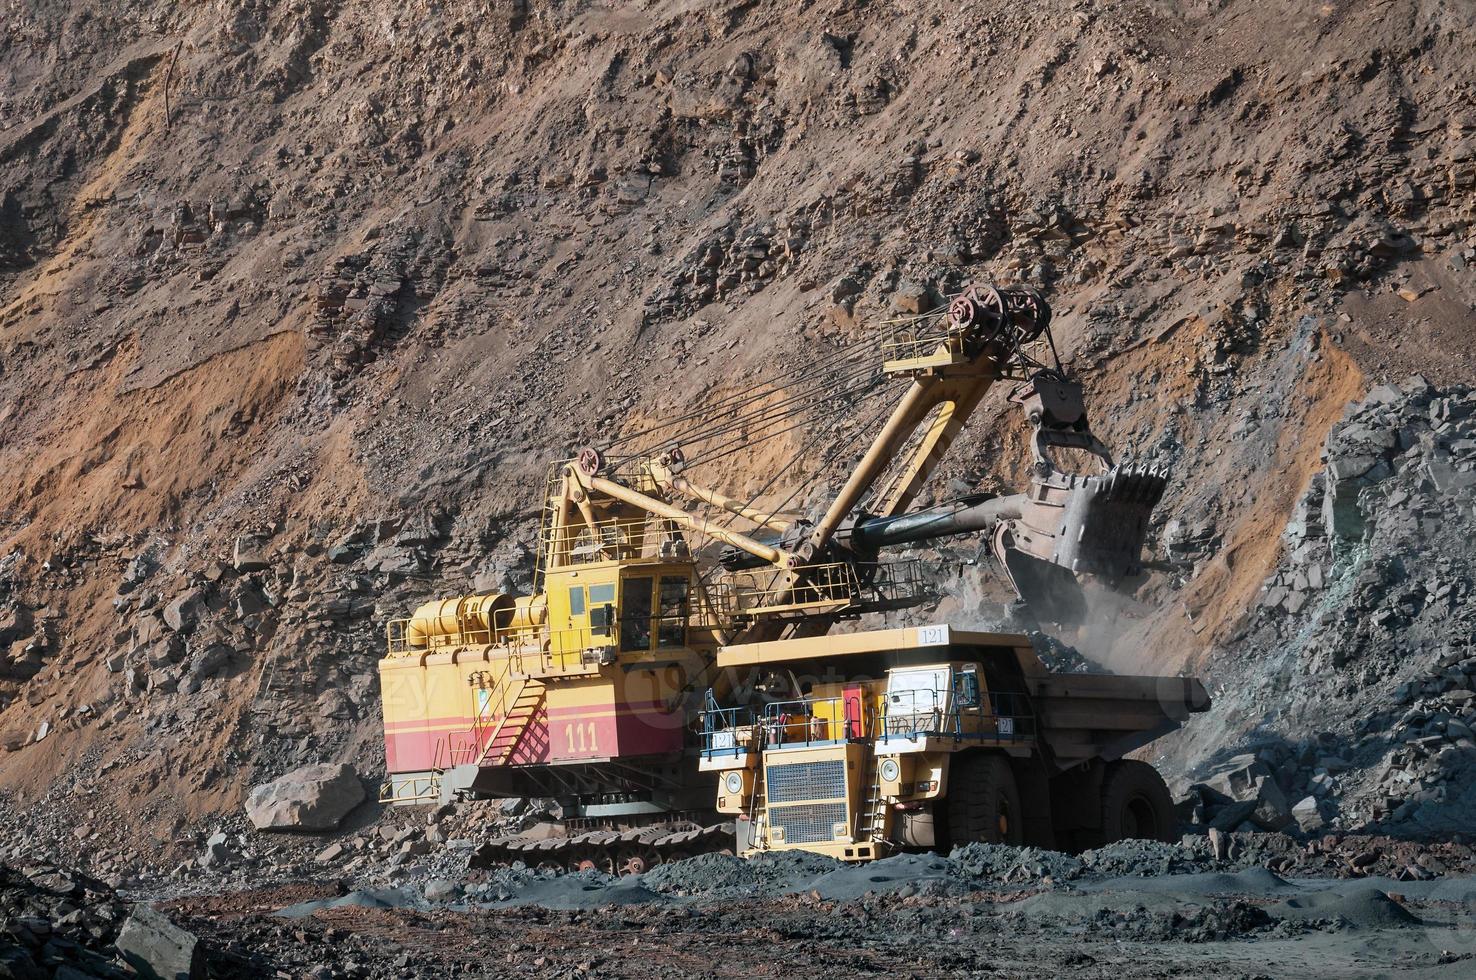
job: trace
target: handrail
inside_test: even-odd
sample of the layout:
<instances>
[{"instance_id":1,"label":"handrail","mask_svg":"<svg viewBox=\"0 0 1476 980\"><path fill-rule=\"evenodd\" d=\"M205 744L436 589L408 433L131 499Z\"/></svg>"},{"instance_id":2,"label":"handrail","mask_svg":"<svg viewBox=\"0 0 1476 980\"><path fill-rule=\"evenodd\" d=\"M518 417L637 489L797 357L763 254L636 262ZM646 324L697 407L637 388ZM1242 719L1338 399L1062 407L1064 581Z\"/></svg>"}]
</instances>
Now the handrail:
<instances>
[{"instance_id":1,"label":"handrail","mask_svg":"<svg viewBox=\"0 0 1476 980\"><path fill-rule=\"evenodd\" d=\"M791 572L768 569L757 569L732 572L714 581L716 604L722 617L730 621L741 617L771 615L820 607L836 610L868 606L897 607L915 604L931 595L931 585L922 573L920 559L903 559L887 562L829 562L803 566Z\"/></svg>"},{"instance_id":2,"label":"handrail","mask_svg":"<svg viewBox=\"0 0 1476 980\"><path fill-rule=\"evenodd\" d=\"M805 698L768 703L764 709L762 727L766 744L778 747L791 747L850 740L861 736L861 722L846 711L846 702L852 698L844 696L821 698Z\"/></svg>"},{"instance_id":3,"label":"handrail","mask_svg":"<svg viewBox=\"0 0 1476 980\"><path fill-rule=\"evenodd\" d=\"M938 356L963 358L968 356L966 337L963 333L951 329L947 320L924 324L922 329L913 329L917 324L915 319L896 322L880 344L883 362L889 364L893 362L909 361Z\"/></svg>"},{"instance_id":4,"label":"handrail","mask_svg":"<svg viewBox=\"0 0 1476 980\"><path fill-rule=\"evenodd\" d=\"M723 755L737 755L748 750L750 746L740 743L740 734L749 736L743 741L752 741L752 736L756 731L754 714L751 709L744 707L720 708L717 704L713 691L710 687L705 694L705 707L700 716L702 725L701 742L701 753L707 758Z\"/></svg>"}]
</instances>

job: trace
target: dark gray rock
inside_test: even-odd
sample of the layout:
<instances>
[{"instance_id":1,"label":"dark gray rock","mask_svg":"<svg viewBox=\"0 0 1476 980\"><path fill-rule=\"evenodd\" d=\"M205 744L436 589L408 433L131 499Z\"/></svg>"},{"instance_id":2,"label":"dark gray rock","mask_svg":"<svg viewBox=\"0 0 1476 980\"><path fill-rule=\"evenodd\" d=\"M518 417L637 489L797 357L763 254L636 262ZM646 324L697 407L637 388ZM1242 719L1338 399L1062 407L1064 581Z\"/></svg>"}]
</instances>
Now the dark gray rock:
<instances>
[{"instance_id":1,"label":"dark gray rock","mask_svg":"<svg viewBox=\"0 0 1476 980\"><path fill-rule=\"evenodd\" d=\"M188 633L194 628L205 608L203 594L197 589L189 589L174 598L164 609L163 618L168 627L178 633Z\"/></svg>"},{"instance_id":2,"label":"dark gray rock","mask_svg":"<svg viewBox=\"0 0 1476 980\"><path fill-rule=\"evenodd\" d=\"M135 905L116 942L117 949L140 976L148 980L199 980L205 976L204 951L194 935L176 925L165 916L146 905Z\"/></svg>"},{"instance_id":3,"label":"dark gray rock","mask_svg":"<svg viewBox=\"0 0 1476 980\"><path fill-rule=\"evenodd\" d=\"M264 541L254 536L241 536L236 539L234 547L232 564L236 571L243 573L247 573L264 570L270 567L270 563L263 553Z\"/></svg>"}]
</instances>

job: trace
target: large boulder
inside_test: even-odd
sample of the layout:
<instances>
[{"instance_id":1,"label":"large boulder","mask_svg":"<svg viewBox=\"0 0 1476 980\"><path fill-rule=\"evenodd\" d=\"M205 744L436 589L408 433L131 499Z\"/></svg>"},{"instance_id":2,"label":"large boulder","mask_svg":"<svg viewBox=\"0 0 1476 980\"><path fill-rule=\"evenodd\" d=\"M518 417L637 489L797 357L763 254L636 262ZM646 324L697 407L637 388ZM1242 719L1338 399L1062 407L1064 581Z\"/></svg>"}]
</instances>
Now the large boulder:
<instances>
[{"instance_id":1,"label":"large boulder","mask_svg":"<svg viewBox=\"0 0 1476 980\"><path fill-rule=\"evenodd\" d=\"M253 788L246 804L247 815L257 830L295 830L318 831L334 829L366 796L359 778L352 765L323 763L304 766L268 783Z\"/></svg>"},{"instance_id":2,"label":"large boulder","mask_svg":"<svg viewBox=\"0 0 1476 980\"><path fill-rule=\"evenodd\" d=\"M1216 767L1215 771L1202 782L1210 788L1230 799L1240 801L1256 799L1259 782L1272 775L1271 769L1253 753L1235 756Z\"/></svg>"},{"instance_id":3,"label":"large boulder","mask_svg":"<svg viewBox=\"0 0 1476 980\"><path fill-rule=\"evenodd\" d=\"M194 935L176 925L161 913L144 904L133 908L116 941L117 949L139 976L151 980L197 980L206 976L203 951Z\"/></svg>"}]
</instances>

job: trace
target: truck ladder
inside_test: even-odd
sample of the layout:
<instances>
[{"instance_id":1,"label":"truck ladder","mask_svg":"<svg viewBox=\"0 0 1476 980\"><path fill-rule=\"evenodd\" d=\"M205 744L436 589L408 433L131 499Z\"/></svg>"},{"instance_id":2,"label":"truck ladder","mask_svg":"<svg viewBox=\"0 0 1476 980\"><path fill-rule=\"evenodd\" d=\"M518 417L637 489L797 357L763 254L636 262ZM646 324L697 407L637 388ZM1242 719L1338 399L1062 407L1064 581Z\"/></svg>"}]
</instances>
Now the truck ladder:
<instances>
[{"instance_id":1,"label":"truck ladder","mask_svg":"<svg viewBox=\"0 0 1476 980\"><path fill-rule=\"evenodd\" d=\"M750 798L748 816L751 831L749 839L751 848L758 850L767 850L769 846L769 823L767 814L766 789L766 767L761 754L755 773L753 793ZM758 830L762 826L762 837ZM762 753L762 745L758 750Z\"/></svg>"},{"instance_id":2,"label":"truck ladder","mask_svg":"<svg viewBox=\"0 0 1476 980\"><path fill-rule=\"evenodd\" d=\"M858 843L888 843L886 836L886 801L881 791L880 766L875 753L868 753L868 761L864 777L866 786L864 801L858 812L856 839Z\"/></svg>"}]
</instances>

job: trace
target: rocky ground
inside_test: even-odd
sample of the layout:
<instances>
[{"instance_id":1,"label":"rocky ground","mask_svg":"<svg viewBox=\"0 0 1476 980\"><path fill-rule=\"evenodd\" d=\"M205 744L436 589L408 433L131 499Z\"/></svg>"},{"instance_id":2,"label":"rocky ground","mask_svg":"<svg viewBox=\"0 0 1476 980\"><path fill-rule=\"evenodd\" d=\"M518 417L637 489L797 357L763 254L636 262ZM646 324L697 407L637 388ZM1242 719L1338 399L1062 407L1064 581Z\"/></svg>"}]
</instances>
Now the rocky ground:
<instances>
[{"instance_id":1,"label":"rocky ground","mask_svg":"<svg viewBox=\"0 0 1476 980\"><path fill-rule=\"evenodd\" d=\"M1296 848L1282 838L1235 835L1220 858L1203 838L1176 846L1129 841L1075 856L1024 848L972 844L947 857L906 855L854 868L801 852L747 860L708 854L628 878L509 869L375 887L334 879L209 892L150 905L86 877L44 863L0 870L0 899L6 915L0 945L0 975L20 978L146 975L231 977L588 976L673 977L788 972L821 959L833 968L862 973L899 972L912 976L1041 974L1170 976L1189 971L1208 976L1448 976L1476 960L1476 882L1468 875L1476 858L1468 847L1444 848L1450 874L1428 882L1399 882L1379 874L1399 842L1355 842L1382 855L1378 860L1335 860L1341 840Z\"/></svg>"},{"instance_id":2,"label":"rocky ground","mask_svg":"<svg viewBox=\"0 0 1476 980\"><path fill-rule=\"evenodd\" d=\"M1418 371L1440 390L1469 379L1475 176L1468 18L1445 5L1086 4L919 6L640 3L617 12L585 3L415 4L304 2L104 5L57 0L9 17L0 70L0 335L0 593L0 784L29 810L80 804L58 828L114 848L100 828L128 824L119 860L177 861L257 784L307 762L378 763L376 663L386 621L434 594L524 587L547 462L808 358L881 341L895 312L921 309L973 278L1031 282L1051 295L1061 354L1087 381L1095 426L1113 447L1173 464L1175 476L1154 528L1154 558L1178 563L1084 635L1061 639L1115 670L1194 670L1229 694L1198 747L1164 754L1181 773L1257 729L1256 700L1314 688L1239 676L1250 657L1276 677L1334 677L1357 686L1394 620L1368 626L1350 673L1335 642L1300 653L1247 610L1294 629L1330 592L1299 581L1283 531L1324 466L1317 452L1349 402ZM1026 460L1019 418L997 391L937 477L938 495L1018 486ZM803 432L702 474L735 492L759 491L807 441ZM850 459L799 455L769 497L814 507ZM1384 523L1353 579L1387 568L1399 529ZM1419 601L1430 650L1460 633ZM1292 744L1338 726L1308 717L1276 733ZM966 588L998 600L998 583L979 562ZM1324 584L1361 559L1324 557ZM831 441L861 450L861 419Z\"/></svg>"}]
</instances>

